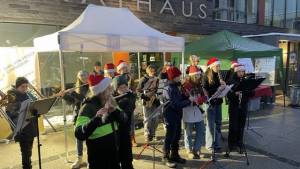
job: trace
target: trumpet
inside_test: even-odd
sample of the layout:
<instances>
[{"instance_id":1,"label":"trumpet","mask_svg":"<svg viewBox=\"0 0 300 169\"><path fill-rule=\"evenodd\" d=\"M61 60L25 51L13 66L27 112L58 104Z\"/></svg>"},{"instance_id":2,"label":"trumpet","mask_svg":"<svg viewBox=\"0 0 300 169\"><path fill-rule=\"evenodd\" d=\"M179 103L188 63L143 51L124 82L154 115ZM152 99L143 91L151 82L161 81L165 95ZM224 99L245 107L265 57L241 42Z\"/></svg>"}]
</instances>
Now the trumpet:
<instances>
[{"instance_id":1,"label":"trumpet","mask_svg":"<svg viewBox=\"0 0 300 169\"><path fill-rule=\"evenodd\" d=\"M1 99L0 102L0 107L6 106L10 103L15 101L14 100L16 99L16 96L12 94L10 94L6 95L5 93L0 90Z\"/></svg>"}]
</instances>

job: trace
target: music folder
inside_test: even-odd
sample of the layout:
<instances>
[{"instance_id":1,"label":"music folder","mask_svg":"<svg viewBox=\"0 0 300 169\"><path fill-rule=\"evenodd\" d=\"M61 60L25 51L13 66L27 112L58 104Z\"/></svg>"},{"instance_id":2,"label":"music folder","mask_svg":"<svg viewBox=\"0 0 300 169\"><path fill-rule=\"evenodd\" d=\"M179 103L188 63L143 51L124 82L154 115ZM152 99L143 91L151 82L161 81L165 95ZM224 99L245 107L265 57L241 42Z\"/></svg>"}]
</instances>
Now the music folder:
<instances>
[{"instance_id":1,"label":"music folder","mask_svg":"<svg viewBox=\"0 0 300 169\"><path fill-rule=\"evenodd\" d=\"M51 98L47 98L34 101L33 102L30 100L29 99L22 102L20 107L18 120L17 125L14 132L14 137L19 133L21 132L23 128L27 126L32 118L34 118L34 116L31 112L31 110L37 110L38 115L42 115L47 113L51 108L55 102L57 98L55 97Z\"/></svg>"},{"instance_id":2,"label":"music folder","mask_svg":"<svg viewBox=\"0 0 300 169\"><path fill-rule=\"evenodd\" d=\"M266 79L264 78L246 78L248 79L244 79L236 86L234 88L235 91L250 91L255 89Z\"/></svg>"}]
</instances>

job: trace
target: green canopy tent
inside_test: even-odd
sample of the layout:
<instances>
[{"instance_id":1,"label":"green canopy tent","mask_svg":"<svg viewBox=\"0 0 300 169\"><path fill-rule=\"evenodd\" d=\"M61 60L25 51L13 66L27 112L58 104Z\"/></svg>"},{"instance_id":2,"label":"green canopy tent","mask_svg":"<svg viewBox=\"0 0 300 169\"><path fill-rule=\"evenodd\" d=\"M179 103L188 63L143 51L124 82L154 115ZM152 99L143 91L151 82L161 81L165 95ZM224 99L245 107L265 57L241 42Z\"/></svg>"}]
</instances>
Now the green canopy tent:
<instances>
[{"instance_id":1,"label":"green canopy tent","mask_svg":"<svg viewBox=\"0 0 300 169\"><path fill-rule=\"evenodd\" d=\"M225 30L220 32L213 34L204 38L186 45L185 49L185 53L186 59L190 55L194 54L199 56L203 59L208 59L213 56L217 57L221 59L226 59L231 60L239 58L251 58L268 57L272 57L276 56L276 67L280 68L279 73L280 78L283 89L284 97L286 93L286 87L284 87L284 77L286 77L283 70L282 49L273 46L258 42L248 38L242 37L238 35Z\"/></svg>"}]
</instances>

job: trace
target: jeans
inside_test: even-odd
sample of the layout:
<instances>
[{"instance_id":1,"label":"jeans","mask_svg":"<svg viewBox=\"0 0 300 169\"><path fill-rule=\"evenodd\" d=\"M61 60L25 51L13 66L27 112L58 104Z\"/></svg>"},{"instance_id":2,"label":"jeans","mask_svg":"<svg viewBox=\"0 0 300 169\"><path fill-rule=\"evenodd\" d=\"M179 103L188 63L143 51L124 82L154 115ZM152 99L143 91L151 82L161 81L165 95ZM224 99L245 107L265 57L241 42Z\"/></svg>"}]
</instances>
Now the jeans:
<instances>
[{"instance_id":1,"label":"jeans","mask_svg":"<svg viewBox=\"0 0 300 169\"><path fill-rule=\"evenodd\" d=\"M204 145L204 138L205 130L204 121L202 120L203 121L192 123L186 123L185 121L184 134L184 138L185 146L186 150L193 151L200 151L202 145ZM195 128L195 130L196 134L193 143L193 138L192 133Z\"/></svg>"},{"instance_id":2,"label":"jeans","mask_svg":"<svg viewBox=\"0 0 300 169\"><path fill-rule=\"evenodd\" d=\"M144 121L149 120L146 122L144 122L144 134L146 138L153 138L155 136L155 132L158 125L159 119L159 117L157 117L150 119L149 118L152 114L155 109L158 107L154 106L151 106L153 107L144 107Z\"/></svg>"},{"instance_id":3,"label":"jeans","mask_svg":"<svg viewBox=\"0 0 300 169\"><path fill-rule=\"evenodd\" d=\"M77 156L80 156L78 157L83 156L83 141L76 139L76 144L77 152Z\"/></svg>"},{"instance_id":4,"label":"jeans","mask_svg":"<svg viewBox=\"0 0 300 169\"><path fill-rule=\"evenodd\" d=\"M23 169L32 169L31 159L32 153L33 142L33 138L31 139L21 139L19 142L20 147L21 151L22 159L22 163Z\"/></svg>"},{"instance_id":5,"label":"jeans","mask_svg":"<svg viewBox=\"0 0 300 169\"><path fill-rule=\"evenodd\" d=\"M163 148L164 152L167 152L171 150L178 150L179 148L179 142L181 135L181 119L180 119L169 121L166 119L165 118L166 128L166 134L164 142L164 146Z\"/></svg>"},{"instance_id":6,"label":"jeans","mask_svg":"<svg viewBox=\"0 0 300 169\"><path fill-rule=\"evenodd\" d=\"M221 128L222 118L221 105L210 105L207 110L207 114L206 133L206 147L207 149L211 149L216 148L214 149L219 149L222 147L220 146L221 140Z\"/></svg>"}]
</instances>

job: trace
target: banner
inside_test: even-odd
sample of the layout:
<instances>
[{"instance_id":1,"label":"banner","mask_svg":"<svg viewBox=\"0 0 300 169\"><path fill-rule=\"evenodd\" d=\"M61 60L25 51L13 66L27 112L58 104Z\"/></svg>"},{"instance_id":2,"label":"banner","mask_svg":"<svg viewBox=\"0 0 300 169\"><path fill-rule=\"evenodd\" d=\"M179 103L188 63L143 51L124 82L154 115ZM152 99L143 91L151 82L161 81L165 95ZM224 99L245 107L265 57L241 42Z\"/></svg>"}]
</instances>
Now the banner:
<instances>
[{"instance_id":1,"label":"banner","mask_svg":"<svg viewBox=\"0 0 300 169\"><path fill-rule=\"evenodd\" d=\"M256 75L262 76L266 78L266 80L262 83L267 84L275 84L275 75L276 61L276 57L268 57L264 58L261 58L255 59L255 71Z\"/></svg>"}]
</instances>

